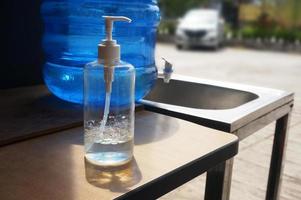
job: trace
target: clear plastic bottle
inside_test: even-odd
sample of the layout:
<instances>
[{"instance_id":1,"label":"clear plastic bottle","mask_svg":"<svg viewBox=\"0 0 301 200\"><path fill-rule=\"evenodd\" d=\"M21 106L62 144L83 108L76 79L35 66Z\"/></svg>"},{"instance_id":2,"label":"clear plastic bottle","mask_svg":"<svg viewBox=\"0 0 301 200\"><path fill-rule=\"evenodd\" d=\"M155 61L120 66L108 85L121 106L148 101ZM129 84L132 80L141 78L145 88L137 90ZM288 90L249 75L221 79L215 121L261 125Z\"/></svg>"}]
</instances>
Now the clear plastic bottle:
<instances>
[{"instance_id":1,"label":"clear plastic bottle","mask_svg":"<svg viewBox=\"0 0 301 200\"><path fill-rule=\"evenodd\" d=\"M111 166L123 164L131 160L133 153L134 121L134 96L135 70L133 66L129 64L121 62L114 65L114 80L112 83L112 93L109 95L105 95L104 68L103 62L96 61L86 65L84 69L84 131L85 156L87 160L96 165ZM106 107L109 112L107 116ZM104 100L103 96L107 96Z\"/></svg>"},{"instance_id":2,"label":"clear plastic bottle","mask_svg":"<svg viewBox=\"0 0 301 200\"><path fill-rule=\"evenodd\" d=\"M133 153L134 123L135 93L135 68L131 65L120 60L120 46L112 37L113 21L123 21L132 22L128 17L104 16L106 21L105 25L106 29L106 37L98 47L98 60L87 64L84 68L84 134L85 156L88 161L94 164L104 166L115 166L123 164L131 160Z\"/></svg>"}]
</instances>

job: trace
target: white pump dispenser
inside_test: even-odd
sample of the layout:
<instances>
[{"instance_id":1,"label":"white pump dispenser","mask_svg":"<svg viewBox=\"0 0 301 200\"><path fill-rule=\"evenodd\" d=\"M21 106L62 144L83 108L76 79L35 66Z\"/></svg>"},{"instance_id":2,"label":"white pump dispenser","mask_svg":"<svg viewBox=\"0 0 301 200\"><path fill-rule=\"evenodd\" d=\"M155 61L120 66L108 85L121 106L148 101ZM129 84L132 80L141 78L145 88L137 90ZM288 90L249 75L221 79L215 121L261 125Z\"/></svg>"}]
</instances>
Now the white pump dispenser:
<instances>
[{"instance_id":1,"label":"white pump dispenser","mask_svg":"<svg viewBox=\"0 0 301 200\"><path fill-rule=\"evenodd\" d=\"M119 62L120 60L120 45L117 44L116 40L113 40L112 36L113 26L115 21L124 21L130 23L131 19L128 18L123 16L103 16L105 19L106 39L103 40L101 44L98 45L98 59L103 60L105 66L104 73L104 78L106 85L106 93L111 93L112 88L112 84L114 76L114 63Z\"/></svg>"},{"instance_id":2,"label":"white pump dispenser","mask_svg":"<svg viewBox=\"0 0 301 200\"><path fill-rule=\"evenodd\" d=\"M130 161L133 156L134 141L135 97L135 67L129 63L120 60L120 46L112 37L112 32L114 21L121 21L132 22L129 18L118 16L104 16L105 24L106 38L98 46L98 59L94 61L87 63L84 68L84 120L85 138L84 142L85 150L85 156L88 161L94 164L102 166L118 166Z\"/></svg>"}]
</instances>

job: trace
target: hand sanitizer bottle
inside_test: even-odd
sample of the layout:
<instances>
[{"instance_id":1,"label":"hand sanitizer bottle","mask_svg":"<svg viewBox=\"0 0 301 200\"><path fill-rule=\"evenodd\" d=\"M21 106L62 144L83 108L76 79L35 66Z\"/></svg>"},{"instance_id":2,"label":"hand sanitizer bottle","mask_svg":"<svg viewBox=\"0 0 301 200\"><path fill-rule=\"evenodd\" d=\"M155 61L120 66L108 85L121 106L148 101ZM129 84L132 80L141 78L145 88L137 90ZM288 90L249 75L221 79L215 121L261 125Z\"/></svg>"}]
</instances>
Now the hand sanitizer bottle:
<instances>
[{"instance_id":1,"label":"hand sanitizer bottle","mask_svg":"<svg viewBox=\"0 0 301 200\"><path fill-rule=\"evenodd\" d=\"M84 68L84 135L85 157L92 164L103 166L116 166L121 165L130 161L133 155L134 120L135 96L135 69L132 65L120 60L120 47L115 40L112 39L113 21L119 21L132 22L129 18L118 16L104 16L105 20L106 37L98 47L98 60L87 64Z\"/></svg>"}]
</instances>

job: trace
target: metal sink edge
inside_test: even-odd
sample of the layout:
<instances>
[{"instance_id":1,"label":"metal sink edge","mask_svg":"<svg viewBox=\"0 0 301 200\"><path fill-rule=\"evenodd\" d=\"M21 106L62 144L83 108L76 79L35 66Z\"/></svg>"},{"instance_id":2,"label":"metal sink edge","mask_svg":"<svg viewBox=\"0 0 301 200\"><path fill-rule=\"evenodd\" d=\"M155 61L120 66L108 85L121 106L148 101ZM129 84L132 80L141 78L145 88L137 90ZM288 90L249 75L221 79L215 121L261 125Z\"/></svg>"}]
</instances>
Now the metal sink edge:
<instances>
[{"instance_id":1,"label":"metal sink edge","mask_svg":"<svg viewBox=\"0 0 301 200\"><path fill-rule=\"evenodd\" d=\"M197 83L229 89L252 93L258 96L258 98L237 107L229 109L212 110L208 109L200 109L177 106L169 104L150 101L142 99L140 102L145 106L145 108L152 111L170 115L206 126L228 132L232 132L242 127L261 116L266 114L279 107L292 101L293 101L294 93L280 90L255 86L233 83L211 80L203 79L180 75L173 74L172 80Z\"/></svg>"}]
</instances>

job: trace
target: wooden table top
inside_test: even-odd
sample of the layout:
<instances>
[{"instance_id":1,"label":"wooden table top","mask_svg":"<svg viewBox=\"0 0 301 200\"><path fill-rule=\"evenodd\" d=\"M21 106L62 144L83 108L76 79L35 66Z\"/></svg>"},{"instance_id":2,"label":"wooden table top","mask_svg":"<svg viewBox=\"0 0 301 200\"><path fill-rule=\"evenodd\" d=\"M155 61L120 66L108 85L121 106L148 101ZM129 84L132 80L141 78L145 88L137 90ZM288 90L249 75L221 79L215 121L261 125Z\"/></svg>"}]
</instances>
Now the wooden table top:
<instances>
[{"instance_id":1,"label":"wooden table top","mask_svg":"<svg viewBox=\"0 0 301 200\"><path fill-rule=\"evenodd\" d=\"M134 159L125 166L113 168L102 168L93 166L84 161L83 138L83 127L71 129L9 145L0 148L0 199L11 200L27 199L36 200L87 200L94 199L101 200L130 197L134 199L149 199L156 198L206 171L210 168L232 157L237 153L238 141L236 136L207 128L182 120L144 111L136 113Z\"/></svg>"},{"instance_id":2,"label":"wooden table top","mask_svg":"<svg viewBox=\"0 0 301 200\"><path fill-rule=\"evenodd\" d=\"M1 112L0 119L0 146L27 139L63 130L81 126L82 124L82 105L73 104L59 99L50 93L46 87L42 85L16 88L14 89L0 90L0 108Z\"/></svg>"}]
</instances>

